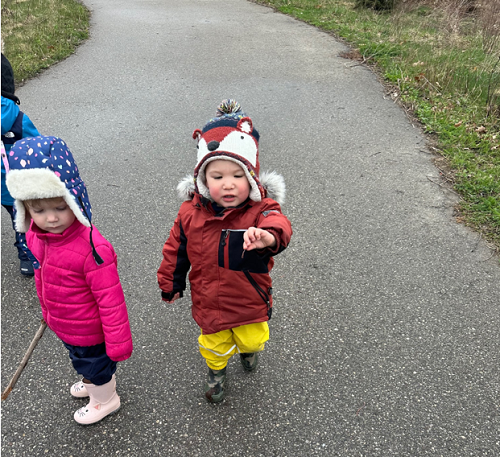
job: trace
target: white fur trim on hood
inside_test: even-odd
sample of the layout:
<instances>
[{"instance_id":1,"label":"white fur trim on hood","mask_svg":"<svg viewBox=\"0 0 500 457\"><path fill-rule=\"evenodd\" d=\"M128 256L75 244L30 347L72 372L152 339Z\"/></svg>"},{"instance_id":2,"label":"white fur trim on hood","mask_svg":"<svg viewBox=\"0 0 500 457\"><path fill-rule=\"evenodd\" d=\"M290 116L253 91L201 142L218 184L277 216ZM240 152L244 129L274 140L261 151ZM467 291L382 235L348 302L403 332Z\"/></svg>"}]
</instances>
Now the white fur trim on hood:
<instances>
[{"instance_id":1,"label":"white fur trim on hood","mask_svg":"<svg viewBox=\"0 0 500 457\"><path fill-rule=\"evenodd\" d=\"M270 172L262 172L260 175L260 179L261 185L265 188L267 193L267 197L271 198L277 202L281 205L283 205L285 201L286 189L284 178L279 174L274 171Z\"/></svg>"},{"instance_id":2,"label":"white fur trim on hood","mask_svg":"<svg viewBox=\"0 0 500 457\"><path fill-rule=\"evenodd\" d=\"M62 197L73 212L78 220L85 226L90 227L90 223L84 215L79 205L71 195L63 182L49 169L38 168L18 170L20 169L11 170L7 175L6 180L9 191L14 199L17 212L15 222L17 232L24 233L28 231L30 226L31 220L29 213L25 209L23 202L27 200Z\"/></svg>"},{"instance_id":3,"label":"white fur trim on hood","mask_svg":"<svg viewBox=\"0 0 500 457\"><path fill-rule=\"evenodd\" d=\"M181 200L186 201L192 200L195 192L194 176L190 175L186 175L179 183L177 186L178 195Z\"/></svg>"}]
</instances>

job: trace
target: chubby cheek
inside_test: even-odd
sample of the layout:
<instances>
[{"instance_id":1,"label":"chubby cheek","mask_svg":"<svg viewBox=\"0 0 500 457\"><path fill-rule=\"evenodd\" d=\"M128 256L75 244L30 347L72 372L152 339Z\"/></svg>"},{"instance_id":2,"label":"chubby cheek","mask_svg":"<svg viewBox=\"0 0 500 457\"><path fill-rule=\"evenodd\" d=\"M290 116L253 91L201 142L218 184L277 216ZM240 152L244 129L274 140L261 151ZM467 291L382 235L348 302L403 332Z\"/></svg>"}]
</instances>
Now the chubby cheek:
<instances>
[{"instance_id":1,"label":"chubby cheek","mask_svg":"<svg viewBox=\"0 0 500 457\"><path fill-rule=\"evenodd\" d=\"M44 218L39 215L34 213L30 213L30 215L35 224L40 227L40 226L44 224Z\"/></svg>"},{"instance_id":2,"label":"chubby cheek","mask_svg":"<svg viewBox=\"0 0 500 457\"><path fill-rule=\"evenodd\" d=\"M250 185L247 183L249 182L247 182L240 184L238 187L238 193L240 197L242 200L246 200L248 197L250 193Z\"/></svg>"},{"instance_id":3,"label":"chubby cheek","mask_svg":"<svg viewBox=\"0 0 500 457\"><path fill-rule=\"evenodd\" d=\"M71 213L68 215L67 215L65 223L69 226L71 226L75 220L76 218L76 217L73 212L69 212Z\"/></svg>"},{"instance_id":4,"label":"chubby cheek","mask_svg":"<svg viewBox=\"0 0 500 457\"><path fill-rule=\"evenodd\" d=\"M209 190L210 196L215 200L219 199L221 196L221 194L220 187L216 186L212 183L207 183L207 186Z\"/></svg>"}]
</instances>

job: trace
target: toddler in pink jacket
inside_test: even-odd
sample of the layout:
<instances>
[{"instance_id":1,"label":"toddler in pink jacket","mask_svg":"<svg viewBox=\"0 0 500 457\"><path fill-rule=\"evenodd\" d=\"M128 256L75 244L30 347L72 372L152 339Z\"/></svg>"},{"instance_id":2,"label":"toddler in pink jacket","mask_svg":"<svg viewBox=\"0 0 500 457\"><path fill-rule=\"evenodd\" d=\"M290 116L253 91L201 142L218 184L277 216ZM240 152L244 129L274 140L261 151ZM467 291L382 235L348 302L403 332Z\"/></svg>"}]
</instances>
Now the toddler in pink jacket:
<instances>
[{"instance_id":1,"label":"toddler in pink jacket","mask_svg":"<svg viewBox=\"0 0 500 457\"><path fill-rule=\"evenodd\" d=\"M17 211L15 223L19 232L27 232L27 244L39 263L35 265L35 282L44 320L62 341L68 350L73 366L83 379L72 386L70 392L75 397L89 397L90 403L75 412L74 419L81 424L91 424L99 421L120 408L120 399L116 392L115 372L119 361L124 361L131 356L133 347L127 309L117 269L117 257L112 246L91 223L91 208L86 188L69 148L59 137L39 136L16 141L9 154L9 172L6 180L9 191L14 198Z\"/></svg>"}]
</instances>

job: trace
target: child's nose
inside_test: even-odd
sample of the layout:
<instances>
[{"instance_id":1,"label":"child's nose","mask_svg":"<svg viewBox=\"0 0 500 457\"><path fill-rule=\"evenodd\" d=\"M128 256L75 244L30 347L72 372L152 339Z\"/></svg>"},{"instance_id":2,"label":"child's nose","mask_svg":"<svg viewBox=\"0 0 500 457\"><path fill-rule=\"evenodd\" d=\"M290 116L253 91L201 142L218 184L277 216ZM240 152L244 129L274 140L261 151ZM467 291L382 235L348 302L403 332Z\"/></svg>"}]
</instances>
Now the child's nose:
<instances>
[{"instance_id":1,"label":"child's nose","mask_svg":"<svg viewBox=\"0 0 500 457\"><path fill-rule=\"evenodd\" d=\"M57 221L58 220L57 215L55 212L49 212L47 216L47 220L51 222Z\"/></svg>"}]
</instances>

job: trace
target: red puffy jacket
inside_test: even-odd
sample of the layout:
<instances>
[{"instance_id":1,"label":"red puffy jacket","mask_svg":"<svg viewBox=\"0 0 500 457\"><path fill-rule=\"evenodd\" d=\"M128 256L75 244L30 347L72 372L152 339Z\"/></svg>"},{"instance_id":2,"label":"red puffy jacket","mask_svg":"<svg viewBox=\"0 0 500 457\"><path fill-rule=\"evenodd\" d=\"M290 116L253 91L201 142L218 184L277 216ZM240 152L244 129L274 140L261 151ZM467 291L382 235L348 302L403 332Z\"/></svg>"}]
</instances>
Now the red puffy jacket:
<instances>
[{"instance_id":1,"label":"red puffy jacket","mask_svg":"<svg viewBox=\"0 0 500 457\"><path fill-rule=\"evenodd\" d=\"M186 276L190 268L189 280L191 285L192 315L205 335L247 324L266 321L270 318L272 307L272 282L269 274L274 264L273 256L284 250L290 241L292 230L290 222L281 212L280 204L270 198L266 198L259 202L250 200L241 207L228 209L216 214L209 201L195 193L192 201L186 201L181 206L173 227L163 249L163 259L158 272L158 280L163 299L167 301L171 298L174 292L182 292L186 287ZM276 237L277 245L271 249L243 251L243 233L252 226L268 230Z\"/></svg>"}]
</instances>

